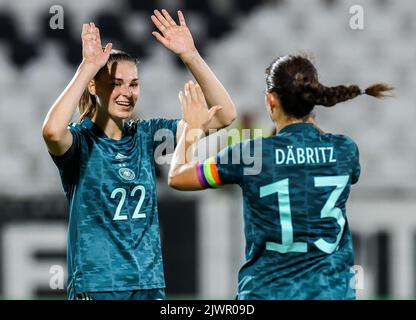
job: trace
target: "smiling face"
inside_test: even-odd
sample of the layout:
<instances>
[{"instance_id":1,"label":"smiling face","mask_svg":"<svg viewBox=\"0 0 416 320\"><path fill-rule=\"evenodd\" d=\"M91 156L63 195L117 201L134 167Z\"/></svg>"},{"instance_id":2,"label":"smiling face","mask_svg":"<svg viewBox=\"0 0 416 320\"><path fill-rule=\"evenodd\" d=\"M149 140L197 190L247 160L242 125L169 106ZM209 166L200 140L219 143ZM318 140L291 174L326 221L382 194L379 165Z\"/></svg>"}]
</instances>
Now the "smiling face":
<instances>
[{"instance_id":1,"label":"smiling face","mask_svg":"<svg viewBox=\"0 0 416 320\"><path fill-rule=\"evenodd\" d=\"M131 117L135 105L140 95L140 91L137 66L133 62L127 61L119 61L111 64L92 81L89 86L89 90L91 94L95 95L98 107L98 112L103 113L110 117L123 120Z\"/></svg>"}]
</instances>

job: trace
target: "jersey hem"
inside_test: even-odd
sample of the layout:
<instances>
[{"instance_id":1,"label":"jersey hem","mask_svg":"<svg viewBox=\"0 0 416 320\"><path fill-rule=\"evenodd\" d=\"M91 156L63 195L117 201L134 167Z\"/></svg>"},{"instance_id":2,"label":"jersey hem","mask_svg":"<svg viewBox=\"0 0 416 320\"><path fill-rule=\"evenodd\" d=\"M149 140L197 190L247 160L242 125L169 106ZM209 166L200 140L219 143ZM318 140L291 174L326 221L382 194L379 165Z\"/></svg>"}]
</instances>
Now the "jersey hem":
<instances>
[{"instance_id":1,"label":"jersey hem","mask_svg":"<svg viewBox=\"0 0 416 320\"><path fill-rule=\"evenodd\" d=\"M119 287L110 286L106 287L93 287L85 286L79 289L77 287L77 293L86 292L101 292L116 291L120 291L141 290L162 289L166 287L164 283L154 283L156 284L144 285L135 285Z\"/></svg>"}]
</instances>

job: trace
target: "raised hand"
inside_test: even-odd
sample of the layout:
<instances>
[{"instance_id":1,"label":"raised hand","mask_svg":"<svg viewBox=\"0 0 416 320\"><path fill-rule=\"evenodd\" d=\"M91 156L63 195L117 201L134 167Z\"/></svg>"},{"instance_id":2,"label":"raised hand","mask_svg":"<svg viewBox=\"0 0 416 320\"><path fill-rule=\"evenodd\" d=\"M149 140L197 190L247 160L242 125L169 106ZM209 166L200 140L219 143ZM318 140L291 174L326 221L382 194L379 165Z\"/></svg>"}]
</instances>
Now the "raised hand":
<instances>
[{"instance_id":1,"label":"raised hand","mask_svg":"<svg viewBox=\"0 0 416 320\"><path fill-rule=\"evenodd\" d=\"M167 48L173 52L178 55L183 55L194 52L196 50L192 36L186 24L185 19L181 11L178 11L179 25L176 23L165 9L162 9L162 13L158 10L154 10L154 15L151 16L151 19L157 28L160 32L153 31L152 33L159 42L160 42Z\"/></svg>"},{"instance_id":2,"label":"raised hand","mask_svg":"<svg viewBox=\"0 0 416 320\"><path fill-rule=\"evenodd\" d=\"M198 84L195 85L191 80L185 84L184 88L184 92L180 91L179 94L179 99L181 104L182 110L182 116L184 121L192 128L201 129L206 131L209 126L209 124L217 112L223 108L220 106L214 106L208 110L208 108L203 92Z\"/></svg>"},{"instance_id":3,"label":"raised hand","mask_svg":"<svg viewBox=\"0 0 416 320\"><path fill-rule=\"evenodd\" d=\"M102 48L100 35L99 30L92 22L88 24L83 24L81 37L82 41L82 50L83 60L88 63L91 63L95 65L100 68L104 66L107 62L112 48L112 44L110 43L107 44L104 49Z\"/></svg>"}]
</instances>

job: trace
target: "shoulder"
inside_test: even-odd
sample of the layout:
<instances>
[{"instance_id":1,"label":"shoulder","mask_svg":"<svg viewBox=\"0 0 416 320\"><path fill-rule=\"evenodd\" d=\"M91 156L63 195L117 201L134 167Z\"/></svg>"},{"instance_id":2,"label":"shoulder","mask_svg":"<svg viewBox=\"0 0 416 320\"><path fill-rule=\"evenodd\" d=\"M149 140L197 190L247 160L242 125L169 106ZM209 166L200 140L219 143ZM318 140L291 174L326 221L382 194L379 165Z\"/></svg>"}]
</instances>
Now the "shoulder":
<instances>
[{"instance_id":1,"label":"shoulder","mask_svg":"<svg viewBox=\"0 0 416 320\"><path fill-rule=\"evenodd\" d=\"M142 124L140 123L144 120L128 120L124 125L124 130L128 132L136 132L138 127Z\"/></svg>"},{"instance_id":2,"label":"shoulder","mask_svg":"<svg viewBox=\"0 0 416 320\"><path fill-rule=\"evenodd\" d=\"M358 148L358 147L355 141L350 137L346 135L340 134L331 134L332 138L336 141L343 144L348 145L354 148Z\"/></svg>"},{"instance_id":3,"label":"shoulder","mask_svg":"<svg viewBox=\"0 0 416 320\"><path fill-rule=\"evenodd\" d=\"M329 138L332 142L337 150L348 154L354 154L358 156L359 150L358 146L354 140L350 137L346 135L340 134L332 134L326 133L328 134L324 134L329 137Z\"/></svg>"},{"instance_id":4,"label":"shoulder","mask_svg":"<svg viewBox=\"0 0 416 320\"><path fill-rule=\"evenodd\" d=\"M80 131L82 130L82 126L81 123L72 122L68 125L68 129L72 131Z\"/></svg>"},{"instance_id":5,"label":"shoulder","mask_svg":"<svg viewBox=\"0 0 416 320\"><path fill-rule=\"evenodd\" d=\"M130 120L124 123L124 131L129 134L131 135L135 135L139 132L145 133L150 132L150 131L152 127L151 119L137 119L135 120Z\"/></svg>"},{"instance_id":6,"label":"shoulder","mask_svg":"<svg viewBox=\"0 0 416 320\"><path fill-rule=\"evenodd\" d=\"M287 135L271 135L273 136L266 137L262 137L251 140L257 145L261 143L263 149L274 148L281 148L286 146L293 145L294 141L292 137Z\"/></svg>"},{"instance_id":7,"label":"shoulder","mask_svg":"<svg viewBox=\"0 0 416 320\"><path fill-rule=\"evenodd\" d=\"M68 125L68 128L72 134L74 138L78 140L82 140L89 139L93 134L93 128L91 124L91 122L83 121L81 122L73 122Z\"/></svg>"},{"instance_id":8,"label":"shoulder","mask_svg":"<svg viewBox=\"0 0 416 320\"><path fill-rule=\"evenodd\" d=\"M174 126L177 126L180 120L181 119L176 119L156 118L149 118L151 119L146 119L132 120L128 123L131 127L136 129L136 130L140 128L152 128L161 129L163 128L170 129Z\"/></svg>"},{"instance_id":9,"label":"shoulder","mask_svg":"<svg viewBox=\"0 0 416 320\"><path fill-rule=\"evenodd\" d=\"M159 118L149 118L151 119L144 120L142 121L146 121L151 124L157 124L172 123L177 122L181 119L177 119Z\"/></svg>"},{"instance_id":10,"label":"shoulder","mask_svg":"<svg viewBox=\"0 0 416 320\"><path fill-rule=\"evenodd\" d=\"M256 137L258 138L248 139L243 141L238 144L237 144L241 149L242 151L246 150L250 150L256 147L261 146L267 141L267 138L260 137Z\"/></svg>"},{"instance_id":11,"label":"shoulder","mask_svg":"<svg viewBox=\"0 0 416 320\"><path fill-rule=\"evenodd\" d=\"M78 137L85 136L89 130L83 123L79 123L73 122L74 123L70 123L67 128L73 135Z\"/></svg>"},{"instance_id":12,"label":"shoulder","mask_svg":"<svg viewBox=\"0 0 416 320\"><path fill-rule=\"evenodd\" d=\"M236 156L241 157L244 155L251 156L249 155L257 154L257 151L262 150L262 147L264 142L264 138L260 137L252 139L249 139L239 142L232 144L223 149L218 153L220 157L227 154L233 154L233 156Z\"/></svg>"}]
</instances>

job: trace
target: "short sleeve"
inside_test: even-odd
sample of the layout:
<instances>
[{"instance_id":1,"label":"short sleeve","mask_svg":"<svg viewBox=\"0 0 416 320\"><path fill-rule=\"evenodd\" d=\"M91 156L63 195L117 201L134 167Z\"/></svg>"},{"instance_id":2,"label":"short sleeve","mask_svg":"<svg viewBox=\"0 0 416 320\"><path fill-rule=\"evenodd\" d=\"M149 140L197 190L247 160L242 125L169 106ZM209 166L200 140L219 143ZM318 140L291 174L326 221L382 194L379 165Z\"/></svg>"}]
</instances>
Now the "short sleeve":
<instances>
[{"instance_id":1,"label":"short sleeve","mask_svg":"<svg viewBox=\"0 0 416 320\"><path fill-rule=\"evenodd\" d=\"M72 135L73 139L72 143L70 147L63 155L57 156L50 153L49 153L53 161L59 169L62 169L67 166L68 163L73 163L74 158L78 156L79 154L81 142L82 136L81 138L81 133L75 127L75 125L71 125L68 127Z\"/></svg>"},{"instance_id":2,"label":"short sleeve","mask_svg":"<svg viewBox=\"0 0 416 320\"><path fill-rule=\"evenodd\" d=\"M208 158L207 160L199 162L197 166L197 176L201 186L208 188L218 188L226 184L241 184L243 176L243 167L241 161L241 144L236 144L226 148L219 152L216 156Z\"/></svg>"},{"instance_id":3,"label":"short sleeve","mask_svg":"<svg viewBox=\"0 0 416 320\"><path fill-rule=\"evenodd\" d=\"M167 119L159 118L157 119L151 119L150 124L153 142L153 148L157 148L161 143L166 142L172 141L175 147L177 143L176 138L177 127L180 119Z\"/></svg>"},{"instance_id":4,"label":"short sleeve","mask_svg":"<svg viewBox=\"0 0 416 320\"><path fill-rule=\"evenodd\" d=\"M352 177L351 184L354 184L358 182L360 176L361 170L361 168L359 160L359 150L356 144L355 146L355 156L352 173Z\"/></svg>"},{"instance_id":5,"label":"short sleeve","mask_svg":"<svg viewBox=\"0 0 416 320\"><path fill-rule=\"evenodd\" d=\"M238 184L242 181L243 171L243 167L241 153L241 142L230 146L224 149L217 154L216 159L217 164L218 168L218 172L221 179L224 184Z\"/></svg>"}]
</instances>

